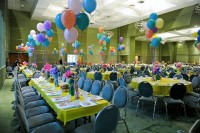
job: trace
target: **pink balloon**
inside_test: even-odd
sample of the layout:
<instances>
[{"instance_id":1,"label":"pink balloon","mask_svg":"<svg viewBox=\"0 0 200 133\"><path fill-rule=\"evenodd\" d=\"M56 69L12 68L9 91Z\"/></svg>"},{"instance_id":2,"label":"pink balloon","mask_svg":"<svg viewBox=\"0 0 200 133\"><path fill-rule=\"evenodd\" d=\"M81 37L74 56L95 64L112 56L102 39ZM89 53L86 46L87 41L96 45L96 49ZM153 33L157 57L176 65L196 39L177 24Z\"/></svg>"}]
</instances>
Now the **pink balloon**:
<instances>
[{"instance_id":1,"label":"pink balloon","mask_svg":"<svg viewBox=\"0 0 200 133\"><path fill-rule=\"evenodd\" d=\"M78 33L76 29L74 27L69 30L67 29L64 30L64 36L65 40L69 42L70 43L72 43L76 41L78 37Z\"/></svg>"},{"instance_id":2,"label":"pink balloon","mask_svg":"<svg viewBox=\"0 0 200 133\"><path fill-rule=\"evenodd\" d=\"M147 38L151 38L153 35L154 34L152 30L146 30L145 35Z\"/></svg>"},{"instance_id":3,"label":"pink balloon","mask_svg":"<svg viewBox=\"0 0 200 133\"><path fill-rule=\"evenodd\" d=\"M78 15L82 9L82 4L80 0L69 0L68 3L68 8L73 11L76 15Z\"/></svg>"},{"instance_id":4,"label":"pink balloon","mask_svg":"<svg viewBox=\"0 0 200 133\"><path fill-rule=\"evenodd\" d=\"M200 50L200 43L198 43L196 47L197 47L198 50Z\"/></svg>"},{"instance_id":5,"label":"pink balloon","mask_svg":"<svg viewBox=\"0 0 200 133\"><path fill-rule=\"evenodd\" d=\"M38 23L37 25L37 29L39 32L43 32L44 30L44 28L43 23Z\"/></svg>"},{"instance_id":6,"label":"pink balloon","mask_svg":"<svg viewBox=\"0 0 200 133\"><path fill-rule=\"evenodd\" d=\"M35 34L33 35L32 35L34 40L36 40L36 36L38 35Z\"/></svg>"}]
</instances>

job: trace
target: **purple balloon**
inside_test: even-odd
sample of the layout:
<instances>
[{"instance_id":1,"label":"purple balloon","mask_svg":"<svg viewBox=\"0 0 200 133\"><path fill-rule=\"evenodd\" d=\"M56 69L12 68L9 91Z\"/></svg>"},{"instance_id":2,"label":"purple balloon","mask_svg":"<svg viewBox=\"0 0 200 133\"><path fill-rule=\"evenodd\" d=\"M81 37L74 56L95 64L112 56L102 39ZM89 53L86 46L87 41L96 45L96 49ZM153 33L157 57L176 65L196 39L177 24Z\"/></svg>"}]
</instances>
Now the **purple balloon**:
<instances>
[{"instance_id":1,"label":"purple balloon","mask_svg":"<svg viewBox=\"0 0 200 133\"><path fill-rule=\"evenodd\" d=\"M123 42L123 37L120 37L119 40L121 42Z\"/></svg>"},{"instance_id":2,"label":"purple balloon","mask_svg":"<svg viewBox=\"0 0 200 133\"><path fill-rule=\"evenodd\" d=\"M79 0L69 0L68 2L68 6L70 10L74 11L74 12L77 16L80 12L82 8L82 2Z\"/></svg>"},{"instance_id":3,"label":"purple balloon","mask_svg":"<svg viewBox=\"0 0 200 133\"><path fill-rule=\"evenodd\" d=\"M45 30L50 30L52 26L50 21L46 20L43 24Z\"/></svg>"},{"instance_id":4,"label":"purple balloon","mask_svg":"<svg viewBox=\"0 0 200 133\"><path fill-rule=\"evenodd\" d=\"M38 33L36 37L38 42L42 43L45 39L45 35L43 33L39 33L39 35Z\"/></svg>"},{"instance_id":5,"label":"purple balloon","mask_svg":"<svg viewBox=\"0 0 200 133\"><path fill-rule=\"evenodd\" d=\"M152 29L153 33L156 33L157 32L157 28L156 27Z\"/></svg>"},{"instance_id":6,"label":"purple balloon","mask_svg":"<svg viewBox=\"0 0 200 133\"><path fill-rule=\"evenodd\" d=\"M69 30L67 29L64 30L64 36L65 40L69 42L70 43L72 43L76 41L78 37L78 33L76 29L74 27Z\"/></svg>"}]
</instances>

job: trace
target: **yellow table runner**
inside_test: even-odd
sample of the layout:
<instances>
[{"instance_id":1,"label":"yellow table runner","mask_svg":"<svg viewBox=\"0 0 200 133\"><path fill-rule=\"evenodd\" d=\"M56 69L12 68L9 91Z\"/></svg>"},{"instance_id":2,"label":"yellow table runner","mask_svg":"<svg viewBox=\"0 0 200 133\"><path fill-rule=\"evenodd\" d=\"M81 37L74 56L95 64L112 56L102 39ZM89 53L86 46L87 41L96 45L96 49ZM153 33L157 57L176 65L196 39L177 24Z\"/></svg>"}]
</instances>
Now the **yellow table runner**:
<instances>
[{"instance_id":1,"label":"yellow table runner","mask_svg":"<svg viewBox=\"0 0 200 133\"><path fill-rule=\"evenodd\" d=\"M161 96L169 96L169 92L171 87L173 84L181 82L185 84L186 88L186 92L188 93L192 92L192 89L191 82L180 80L169 78L161 78L161 80L156 81L152 81L151 77L147 77L143 78L133 78L131 83L131 87L135 89L138 89L138 86L140 82L145 81L149 82L152 86L153 87L153 91L154 95Z\"/></svg>"},{"instance_id":2,"label":"yellow table runner","mask_svg":"<svg viewBox=\"0 0 200 133\"><path fill-rule=\"evenodd\" d=\"M78 107L63 109L58 108L56 105L56 103L50 99L56 96L49 96L41 89L45 87L39 86L39 85L35 83L33 79L30 80L29 85L35 87L37 90L46 101L57 114L57 119L58 119L63 122L65 126L66 122L68 122L72 120L86 116L90 116L97 113L103 108L109 104L109 102L105 100L100 100L96 101L97 105L85 107ZM62 96L66 96L70 93L68 92L62 92ZM83 101L83 96L80 96L79 100L82 101ZM60 89L60 87L58 87L57 86L56 91L59 91ZM74 96L72 96L71 99L71 101L74 101ZM54 85L52 84L51 84L52 86Z\"/></svg>"}]
</instances>

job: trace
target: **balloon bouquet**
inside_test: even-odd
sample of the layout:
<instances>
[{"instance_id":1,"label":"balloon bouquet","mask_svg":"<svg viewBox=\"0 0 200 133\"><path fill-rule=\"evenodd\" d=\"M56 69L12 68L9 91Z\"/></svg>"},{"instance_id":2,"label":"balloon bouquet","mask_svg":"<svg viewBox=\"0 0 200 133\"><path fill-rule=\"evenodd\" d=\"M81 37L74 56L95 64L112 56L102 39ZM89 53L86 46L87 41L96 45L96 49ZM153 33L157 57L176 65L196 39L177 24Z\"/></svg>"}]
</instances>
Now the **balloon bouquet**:
<instances>
[{"instance_id":1,"label":"balloon bouquet","mask_svg":"<svg viewBox=\"0 0 200 133\"><path fill-rule=\"evenodd\" d=\"M107 49L107 47L106 47L109 42L110 44L110 36L105 34L107 33L104 32L104 31L103 27L99 27L99 33L97 35L98 40L99 38L99 42L98 42L100 46L103 46L101 47L100 48L100 56L102 57L102 61L105 54L105 52Z\"/></svg>"},{"instance_id":2,"label":"balloon bouquet","mask_svg":"<svg viewBox=\"0 0 200 133\"><path fill-rule=\"evenodd\" d=\"M76 24L78 28L83 31L84 30L89 26L89 18L87 14L83 12L81 12L82 8L83 7L86 12L90 14L91 13L96 9L96 0L82 0L84 1L78 0L69 0L68 3L68 8L70 8L65 10L61 13L57 14L56 18L55 16L55 21L56 25L59 29L64 30L64 37L67 42L72 43L76 41L78 37L78 33L75 27Z\"/></svg>"},{"instance_id":3,"label":"balloon bouquet","mask_svg":"<svg viewBox=\"0 0 200 133\"><path fill-rule=\"evenodd\" d=\"M151 13L149 19L145 25L144 23L144 29L146 30L145 35L149 40L150 38L151 43L150 44L150 48L157 48L160 44L162 40L162 38L157 36L156 34L158 29L160 29L164 26L164 22L162 18L158 18L158 15L155 13Z\"/></svg>"},{"instance_id":4,"label":"balloon bouquet","mask_svg":"<svg viewBox=\"0 0 200 133\"><path fill-rule=\"evenodd\" d=\"M200 30L197 31L199 32L194 32L193 34L193 38L194 36L197 40L194 42L194 46L199 50L200 50Z\"/></svg>"},{"instance_id":5,"label":"balloon bouquet","mask_svg":"<svg viewBox=\"0 0 200 133\"><path fill-rule=\"evenodd\" d=\"M120 53L120 51L124 51L126 46L123 44L122 45L123 39L123 37L120 37L119 40L120 44L118 44L118 48L117 49Z\"/></svg>"},{"instance_id":6,"label":"balloon bouquet","mask_svg":"<svg viewBox=\"0 0 200 133\"><path fill-rule=\"evenodd\" d=\"M93 55L93 47L94 45L93 44L88 46L90 56L91 55Z\"/></svg>"}]
</instances>

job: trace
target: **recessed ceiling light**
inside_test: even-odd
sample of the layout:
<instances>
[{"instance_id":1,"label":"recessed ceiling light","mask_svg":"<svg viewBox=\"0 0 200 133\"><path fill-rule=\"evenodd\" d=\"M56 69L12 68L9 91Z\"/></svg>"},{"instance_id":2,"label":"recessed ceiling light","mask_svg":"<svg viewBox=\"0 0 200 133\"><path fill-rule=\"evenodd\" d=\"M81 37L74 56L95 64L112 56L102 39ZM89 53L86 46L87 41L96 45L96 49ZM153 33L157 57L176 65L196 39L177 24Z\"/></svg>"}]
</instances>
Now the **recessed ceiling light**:
<instances>
[{"instance_id":1,"label":"recessed ceiling light","mask_svg":"<svg viewBox=\"0 0 200 133\"><path fill-rule=\"evenodd\" d=\"M129 7L134 7L135 5L134 4L130 4Z\"/></svg>"},{"instance_id":2,"label":"recessed ceiling light","mask_svg":"<svg viewBox=\"0 0 200 133\"><path fill-rule=\"evenodd\" d=\"M21 4L21 8L24 8L24 4Z\"/></svg>"}]
</instances>

